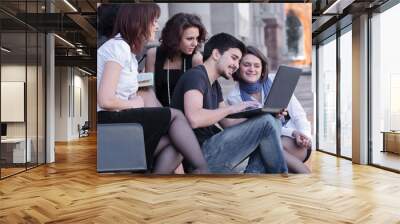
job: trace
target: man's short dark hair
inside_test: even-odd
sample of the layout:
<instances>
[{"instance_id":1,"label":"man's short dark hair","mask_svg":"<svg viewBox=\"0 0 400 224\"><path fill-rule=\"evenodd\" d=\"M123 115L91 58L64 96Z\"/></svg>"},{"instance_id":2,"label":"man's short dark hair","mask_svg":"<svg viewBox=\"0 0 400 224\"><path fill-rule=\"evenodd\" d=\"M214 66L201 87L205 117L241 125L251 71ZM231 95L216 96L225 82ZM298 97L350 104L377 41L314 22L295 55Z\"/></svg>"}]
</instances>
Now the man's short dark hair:
<instances>
[{"instance_id":1,"label":"man's short dark hair","mask_svg":"<svg viewBox=\"0 0 400 224\"><path fill-rule=\"evenodd\" d=\"M226 51L231 48L237 48L242 52L242 56L244 54L246 49L244 43L237 39L231 35L226 33L220 33L211 37L206 43L204 47L203 61L206 61L211 55L213 50L216 49L220 52L221 55Z\"/></svg>"}]
</instances>

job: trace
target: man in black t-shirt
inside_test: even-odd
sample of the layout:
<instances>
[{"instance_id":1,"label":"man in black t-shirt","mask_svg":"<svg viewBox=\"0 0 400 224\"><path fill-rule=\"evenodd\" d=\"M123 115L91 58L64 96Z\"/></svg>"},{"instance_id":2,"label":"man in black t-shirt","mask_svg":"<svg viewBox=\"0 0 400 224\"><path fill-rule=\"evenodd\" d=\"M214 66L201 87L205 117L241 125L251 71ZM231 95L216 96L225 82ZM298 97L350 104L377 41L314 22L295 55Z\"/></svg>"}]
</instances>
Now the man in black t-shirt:
<instances>
[{"instance_id":1,"label":"man in black t-shirt","mask_svg":"<svg viewBox=\"0 0 400 224\"><path fill-rule=\"evenodd\" d=\"M221 76L229 80L239 66L239 61L245 51L244 44L231 35L223 33L212 36L204 48L204 63L189 70L181 77L175 88L171 104L172 107L182 110L193 128L209 166L209 170L214 173L232 173L238 164L249 157L249 161L245 171L249 173L287 173L288 169L282 153L280 138L280 124L271 114L263 115L249 119L231 119L225 118L227 115L241 111L250 106L256 106L255 102L248 101L229 106L224 105L221 87L217 80ZM223 127L223 132L214 124L218 123Z\"/></svg>"}]
</instances>

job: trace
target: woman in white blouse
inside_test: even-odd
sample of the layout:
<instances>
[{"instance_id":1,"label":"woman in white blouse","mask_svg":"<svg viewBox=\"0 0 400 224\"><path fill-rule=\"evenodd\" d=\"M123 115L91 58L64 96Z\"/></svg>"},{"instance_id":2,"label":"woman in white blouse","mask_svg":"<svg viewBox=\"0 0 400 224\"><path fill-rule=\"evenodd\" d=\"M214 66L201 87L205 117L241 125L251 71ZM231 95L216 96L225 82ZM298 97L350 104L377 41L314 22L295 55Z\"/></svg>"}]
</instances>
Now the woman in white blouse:
<instances>
[{"instance_id":1,"label":"woman in white blouse","mask_svg":"<svg viewBox=\"0 0 400 224\"><path fill-rule=\"evenodd\" d=\"M227 98L228 104L235 104L240 102L253 100L258 102L260 106L264 104L272 84L273 80L272 74L268 76L267 61L264 55L257 49L248 45L246 54L242 57L238 71L233 76L236 81L234 88L229 94ZM292 96L287 109L290 119L282 120L282 124L283 124L281 137L284 150L284 155L288 165L289 171L295 173L308 173L311 171L302 163L307 161L311 153L311 128L303 108L295 96Z\"/></svg>"},{"instance_id":2,"label":"woman in white blouse","mask_svg":"<svg viewBox=\"0 0 400 224\"><path fill-rule=\"evenodd\" d=\"M172 173L185 157L195 168L193 172L198 173L207 173L207 165L195 136L185 117L180 111L165 107L147 107L154 105L154 95L138 91L138 64L135 55L141 52L146 41L154 40L155 33L158 28L158 19L160 12L159 6L154 3L144 4L124 4L119 9L114 26L113 37L102 45L97 52L98 123L140 123L143 127L148 171L156 173Z\"/></svg>"}]
</instances>

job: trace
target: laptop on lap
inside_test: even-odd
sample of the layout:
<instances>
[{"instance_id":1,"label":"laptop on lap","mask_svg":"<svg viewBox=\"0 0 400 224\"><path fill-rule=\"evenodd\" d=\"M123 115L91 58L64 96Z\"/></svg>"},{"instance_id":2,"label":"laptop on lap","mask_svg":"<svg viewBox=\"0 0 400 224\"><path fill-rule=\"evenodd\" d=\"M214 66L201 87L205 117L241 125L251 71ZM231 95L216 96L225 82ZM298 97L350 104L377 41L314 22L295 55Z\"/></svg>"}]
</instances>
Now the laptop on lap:
<instances>
[{"instance_id":1,"label":"laptop on lap","mask_svg":"<svg viewBox=\"0 0 400 224\"><path fill-rule=\"evenodd\" d=\"M267 113L279 113L282 109L287 108L289 102L292 96L297 84L302 71L301 69L288 66L281 65L279 68L271 87L270 91L268 95L265 103L263 107L259 108L248 108L243 111L236 113L228 115L227 118L247 118Z\"/></svg>"}]
</instances>

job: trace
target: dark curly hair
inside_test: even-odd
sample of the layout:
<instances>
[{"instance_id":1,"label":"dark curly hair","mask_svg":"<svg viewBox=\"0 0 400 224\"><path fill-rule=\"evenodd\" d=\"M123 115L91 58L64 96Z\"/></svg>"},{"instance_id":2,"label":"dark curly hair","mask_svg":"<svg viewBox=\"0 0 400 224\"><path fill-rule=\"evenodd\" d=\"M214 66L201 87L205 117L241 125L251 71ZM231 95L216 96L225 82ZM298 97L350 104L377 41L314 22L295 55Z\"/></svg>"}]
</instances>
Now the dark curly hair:
<instances>
[{"instance_id":1,"label":"dark curly hair","mask_svg":"<svg viewBox=\"0 0 400 224\"><path fill-rule=\"evenodd\" d=\"M160 48L166 53L168 58L172 58L180 52L179 46L184 30L191 27L196 27L199 31L198 44L194 52L198 49L205 40L207 32L199 17L197 15L185 13L178 13L169 19L166 24L162 31L160 39L159 39L161 43Z\"/></svg>"},{"instance_id":2,"label":"dark curly hair","mask_svg":"<svg viewBox=\"0 0 400 224\"><path fill-rule=\"evenodd\" d=\"M260 80L261 82L265 81L268 77L268 61L267 59L261 51L256 48L252 46L247 46L246 49L246 53L242 56L242 60L244 56L248 54L254 55L256 57L260 59L262 68ZM240 81L240 67L232 76L235 81Z\"/></svg>"}]
</instances>

